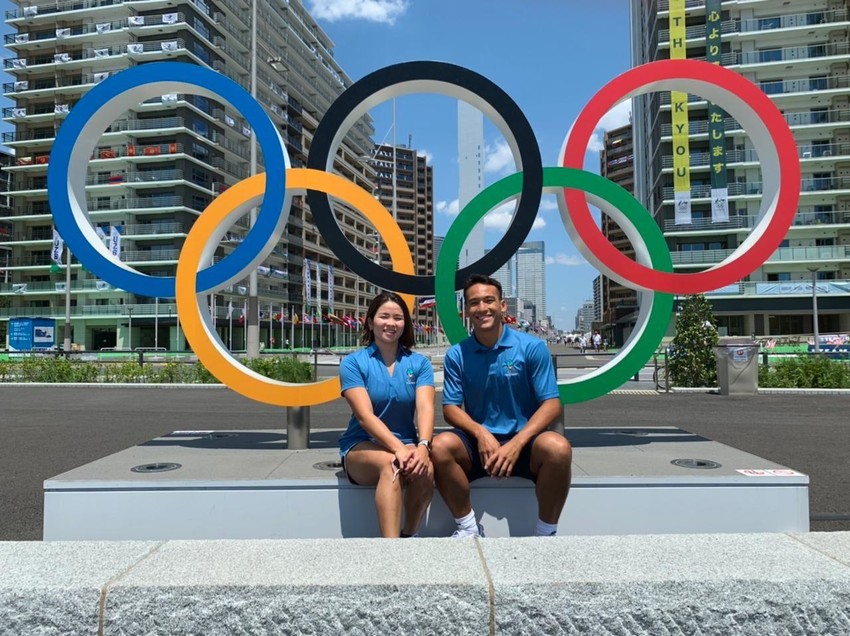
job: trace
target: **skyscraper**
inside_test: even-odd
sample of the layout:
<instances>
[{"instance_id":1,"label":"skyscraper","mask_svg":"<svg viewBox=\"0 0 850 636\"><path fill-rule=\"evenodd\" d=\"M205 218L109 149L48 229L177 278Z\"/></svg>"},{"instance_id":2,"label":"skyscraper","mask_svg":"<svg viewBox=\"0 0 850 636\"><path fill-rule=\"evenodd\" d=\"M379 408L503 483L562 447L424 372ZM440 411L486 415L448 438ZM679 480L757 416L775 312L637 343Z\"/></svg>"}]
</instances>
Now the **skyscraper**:
<instances>
[{"instance_id":1,"label":"skyscraper","mask_svg":"<svg viewBox=\"0 0 850 636\"><path fill-rule=\"evenodd\" d=\"M547 315L546 306L545 281L545 246L543 241L525 242L518 250L516 256L516 296L524 300L532 302L535 307L535 320L539 322L545 320Z\"/></svg>"},{"instance_id":2,"label":"skyscraper","mask_svg":"<svg viewBox=\"0 0 850 636\"><path fill-rule=\"evenodd\" d=\"M301 167L318 121L338 94L351 82L333 56L333 44L298 0L244 2L184 0L160 3L95 0L84 3L14 3L20 8L7 12L9 58L5 65L15 80L4 86L4 94L15 103L2 114L16 129L2 140L16 151L16 165L12 167L14 208L0 219L12 226L12 241L0 236L0 247L11 247L11 281L0 286L10 305L0 310L0 321L16 315L64 316L64 303L50 270L52 223L46 188L46 169L53 140L67 113L91 87L123 69L154 61L177 61L206 66L229 77L256 95L283 136L293 167ZM217 195L250 174L252 137L249 124L222 99L179 93L147 101L120 116L101 138L88 168L88 210L94 224L108 235L113 227L120 236L122 262L156 277L174 275L179 251L194 220ZM312 290L316 294L316 267L321 271L321 306L335 300L336 313L360 313L368 300L355 286L356 276L348 272L321 241L303 196L295 196L284 238L258 270L259 309L263 314L261 341L266 342L283 326L269 321L273 315L300 313L317 299L305 297L306 263L313 264ZM147 298L111 287L74 262L71 271L73 344L88 348L142 346L184 348L172 299ZM333 169L370 191L374 190L374 171L361 158L373 149L371 120L366 116L352 127L337 152ZM227 315L241 316L247 293L247 279L214 294L219 333L229 330ZM364 254L370 254L373 230L356 212L336 203L337 219ZM245 218L234 225L216 252L217 260L236 248L249 229ZM334 265L333 298L328 298L328 265ZM14 293L13 284L27 284L24 293ZM236 338L234 348L245 346Z\"/></svg>"},{"instance_id":3,"label":"skyscraper","mask_svg":"<svg viewBox=\"0 0 850 636\"><path fill-rule=\"evenodd\" d=\"M742 2L663 0L631 0L634 64L669 58L707 59L743 75L764 91L783 114L795 138L802 171L801 196L793 224L780 247L746 279L708 294L722 331L732 335L778 335L813 333L812 279L816 278L820 332L850 332L850 73L850 19L846 0L828 2L769 0ZM652 92L635 100L634 125L637 194L658 221L671 249L676 272L698 272L722 262L749 236L757 221L762 201L762 176L758 157L746 130L733 118L699 96ZM681 120L674 126L673 109Z\"/></svg>"}]
</instances>

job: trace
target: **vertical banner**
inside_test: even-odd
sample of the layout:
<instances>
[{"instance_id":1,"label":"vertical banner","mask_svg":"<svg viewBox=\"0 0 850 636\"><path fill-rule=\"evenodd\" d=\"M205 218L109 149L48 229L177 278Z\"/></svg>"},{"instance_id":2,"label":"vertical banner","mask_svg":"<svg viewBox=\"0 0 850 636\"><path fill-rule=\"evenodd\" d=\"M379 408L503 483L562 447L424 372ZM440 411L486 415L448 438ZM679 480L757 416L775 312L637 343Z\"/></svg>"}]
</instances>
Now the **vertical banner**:
<instances>
[{"instance_id":1,"label":"vertical banner","mask_svg":"<svg viewBox=\"0 0 850 636\"><path fill-rule=\"evenodd\" d=\"M321 314L321 285L320 266L320 262L316 260L316 311L314 321L317 322L320 320Z\"/></svg>"},{"instance_id":2,"label":"vertical banner","mask_svg":"<svg viewBox=\"0 0 850 636\"><path fill-rule=\"evenodd\" d=\"M328 313L334 313L334 269L332 264L327 265L327 277L328 299Z\"/></svg>"},{"instance_id":3,"label":"vertical banner","mask_svg":"<svg viewBox=\"0 0 850 636\"><path fill-rule=\"evenodd\" d=\"M723 110L709 101L708 106L708 125L712 223L728 222L729 218L727 177L726 168L726 151L724 121L725 114ZM721 0L706 0L706 60L713 64L721 65L721 41L722 35Z\"/></svg>"},{"instance_id":4,"label":"vertical banner","mask_svg":"<svg viewBox=\"0 0 850 636\"><path fill-rule=\"evenodd\" d=\"M121 242L121 235L119 231L117 226L110 226L110 252L112 256L120 260Z\"/></svg>"},{"instance_id":5,"label":"vertical banner","mask_svg":"<svg viewBox=\"0 0 850 636\"><path fill-rule=\"evenodd\" d=\"M310 309L312 293L311 270L312 264L310 258L304 259L305 265L303 269L304 273L305 291L304 297L306 302L307 307L306 311L310 312Z\"/></svg>"},{"instance_id":6,"label":"vertical banner","mask_svg":"<svg viewBox=\"0 0 850 636\"><path fill-rule=\"evenodd\" d=\"M691 224L690 164L687 92L671 91L672 127L674 180L675 225ZM669 7L670 59L687 59L685 0L670 0Z\"/></svg>"}]
</instances>

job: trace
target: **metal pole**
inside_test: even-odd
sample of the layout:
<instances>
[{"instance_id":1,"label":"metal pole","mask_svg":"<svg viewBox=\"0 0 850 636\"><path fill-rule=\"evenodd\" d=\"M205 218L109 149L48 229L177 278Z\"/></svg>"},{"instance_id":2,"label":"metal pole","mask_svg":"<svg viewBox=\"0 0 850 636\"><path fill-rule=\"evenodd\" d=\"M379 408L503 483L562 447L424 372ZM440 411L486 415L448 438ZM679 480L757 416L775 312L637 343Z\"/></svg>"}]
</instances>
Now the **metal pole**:
<instances>
[{"instance_id":1,"label":"metal pole","mask_svg":"<svg viewBox=\"0 0 850 636\"><path fill-rule=\"evenodd\" d=\"M392 117L393 121L392 125L393 133L393 161L392 184L392 213L393 219L397 220L397 164L396 141L396 99L393 97L392 108Z\"/></svg>"},{"instance_id":2,"label":"metal pole","mask_svg":"<svg viewBox=\"0 0 850 636\"><path fill-rule=\"evenodd\" d=\"M817 281L816 274L819 268L812 268L808 268L812 275L812 295L813 317L814 349L815 353L820 353L819 334L817 292Z\"/></svg>"},{"instance_id":3,"label":"metal pole","mask_svg":"<svg viewBox=\"0 0 850 636\"><path fill-rule=\"evenodd\" d=\"M132 305L127 307L129 317L128 322L128 349L132 352L132 317L133 309Z\"/></svg>"},{"instance_id":4,"label":"metal pole","mask_svg":"<svg viewBox=\"0 0 850 636\"><path fill-rule=\"evenodd\" d=\"M287 448L291 450L303 450L309 448L310 416L310 407L299 407L291 406L287 408Z\"/></svg>"},{"instance_id":5,"label":"metal pole","mask_svg":"<svg viewBox=\"0 0 850 636\"><path fill-rule=\"evenodd\" d=\"M65 328L63 345L66 358L70 356L72 335L71 330L71 256L70 248L66 247L66 276L65 299ZM8 262L8 254L7 259Z\"/></svg>"},{"instance_id":6,"label":"metal pole","mask_svg":"<svg viewBox=\"0 0 850 636\"><path fill-rule=\"evenodd\" d=\"M248 314L246 318L246 354L249 359L259 357L259 315L257 271L255 266L249 274ZM257 69L258 55L257 32L258 28L257 13L258 1L251 2L251 52L250 81L251 97L257 98ZM257 175L257 146L256 135L252 132L250 143L250 176ZM256 208L251 208L249 215L249 227L253 228L256 222L257 213Z\"/></svg>"},{"instance_id":7,"label":"metal pole","mask_svg":"<svg viewBox=\"0 0 850 636\"><path fill-rule=\"evenodd\" d=\"M159 303L158 300L158 296L155 299L155 324L154 322L155 330L155 348L158 348L158 307Z\"/></svg>"}]
</instances>

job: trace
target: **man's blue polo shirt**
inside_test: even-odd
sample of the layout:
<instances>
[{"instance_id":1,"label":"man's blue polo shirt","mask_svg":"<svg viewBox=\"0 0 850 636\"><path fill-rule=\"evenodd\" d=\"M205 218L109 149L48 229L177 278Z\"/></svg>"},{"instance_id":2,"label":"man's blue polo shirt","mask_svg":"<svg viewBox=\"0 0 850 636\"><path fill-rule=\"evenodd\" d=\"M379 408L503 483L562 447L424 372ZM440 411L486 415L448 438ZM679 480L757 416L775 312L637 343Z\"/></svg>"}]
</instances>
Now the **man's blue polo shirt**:
<instances>
[{"instance_id":1,"label":"man's blue polo shirt","mask_svg":"<svg viewBox=\"0 0 850 636\"><path fill-rule=\"evenodd\" d=\"M543 340L503 326L502 335L494 347L488 348L480 344L473 335L448 350L444 359L443 405L463 406L473 420L483 425L493 434L512 435L521 430L543 401L559 396L556 380L550 354Z\"/></svg>"},{"instance_id":2,"label":"man's blue polo shirt","mask_svg":"<svg viewBox=\"0 0 850 636\"><path fill-rule=\"evenodd\" d=\"M373 411L398 439L407 444L416 442L417 434L414 419L416 389L422 386L434 386L433 368L429 360L422 355L399 347L393 374L389 374L377 346L374 342L369 346L345 357L340 365L341 392L357 387L365 388L371 400ZM342 457L357 443L372 440L371 436L362 428L353 413L347 429L340 439L340 453Z\"/></svg>"}]
</instances>

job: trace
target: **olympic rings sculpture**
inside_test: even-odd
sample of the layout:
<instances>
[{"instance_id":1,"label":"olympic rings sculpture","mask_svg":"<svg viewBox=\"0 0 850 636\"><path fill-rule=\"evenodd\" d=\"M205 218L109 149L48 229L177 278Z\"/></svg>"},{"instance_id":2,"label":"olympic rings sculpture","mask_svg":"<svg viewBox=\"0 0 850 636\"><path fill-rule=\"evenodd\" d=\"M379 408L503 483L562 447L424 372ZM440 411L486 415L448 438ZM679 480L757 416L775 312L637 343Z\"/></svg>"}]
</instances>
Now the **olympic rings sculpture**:
<instances>
[{"instance_id":1,"label":"olympic rings sculpture","mask_svg":"<svg viewBox=\"0 0 850 636\"><path fill-rule=\"evenodd\" d=\"M282 138L268 115L244 89L224 76L199 66L173 62L153 63L125 70L96 85L74 107L57 134L48 169L48 190L55 226L85 268L116 287L150 297L175 297L187 341L212 374L236 392L257 401L280 406L307 406L335 400L340 394L339 377L308 384L291 384L268 379L239 364L220 340L203 297L238 280L262 262L281 239L287 222L293 190L306 191L315 224L330 248L349 269L375 285L401 293L411 309L414 295L436 295L438 315L452 344L468 336L457 313L455 293L470 272L493 273L519 248L530 232L543 191L555 193L564 226L581 254L603 274L642 293L637 325L621 351L603 366L579 378L558 382L561 401L566 404L592 399L619 387L645 365L661 341L671 314L674 294L690 294L712 290L739 280L761 265L780 244L793 220L799 198L800 168L794 139L782 114L764 93L743 77L718 65L692 60L666 60L635 67L609 82L588 102L564 140L558 166L543 168L534 132L515 102L493 82L468 69L442 62L409 62L385 67L356 82L336 99L316 129L306 169L292 169ZM136 104L168 92L190 92L227 101L248 121L263 153L266 173L245 179L218 196L195 221L182 248L175 277L153 277L138 272L111 255L95 233L86 207L85 180L88 161L101 135L118 115ZM663 90L687 91L713 101L741 123L755 146L761 164L764 186L760 211L750 236L720 264L699 273L673 273L671 256L658 226L644 207L620 186L582 169L587 145L599 120L614 104L639 94ZM349 128L372 107L392 97L417 92L434 92L465 100L487 114L505 136L519 171L485 188L464 207L447 232L433 276L414 276L412 256L399 226L370 193L330 172L337 149ZM347 202L371 220L390 251L392 271L363 257L343 234L331 209L330 195ZM490 210L514 198L517 203L508 232L479 262L457 272L456 265L466 236ZM243 242L222 261L205 268L229 226L262 201L257 220ZM636 251L637 263L619 252L605 238L593 220L587 202L599 207L623 229Z\"/></svg>"}]
</instances>

